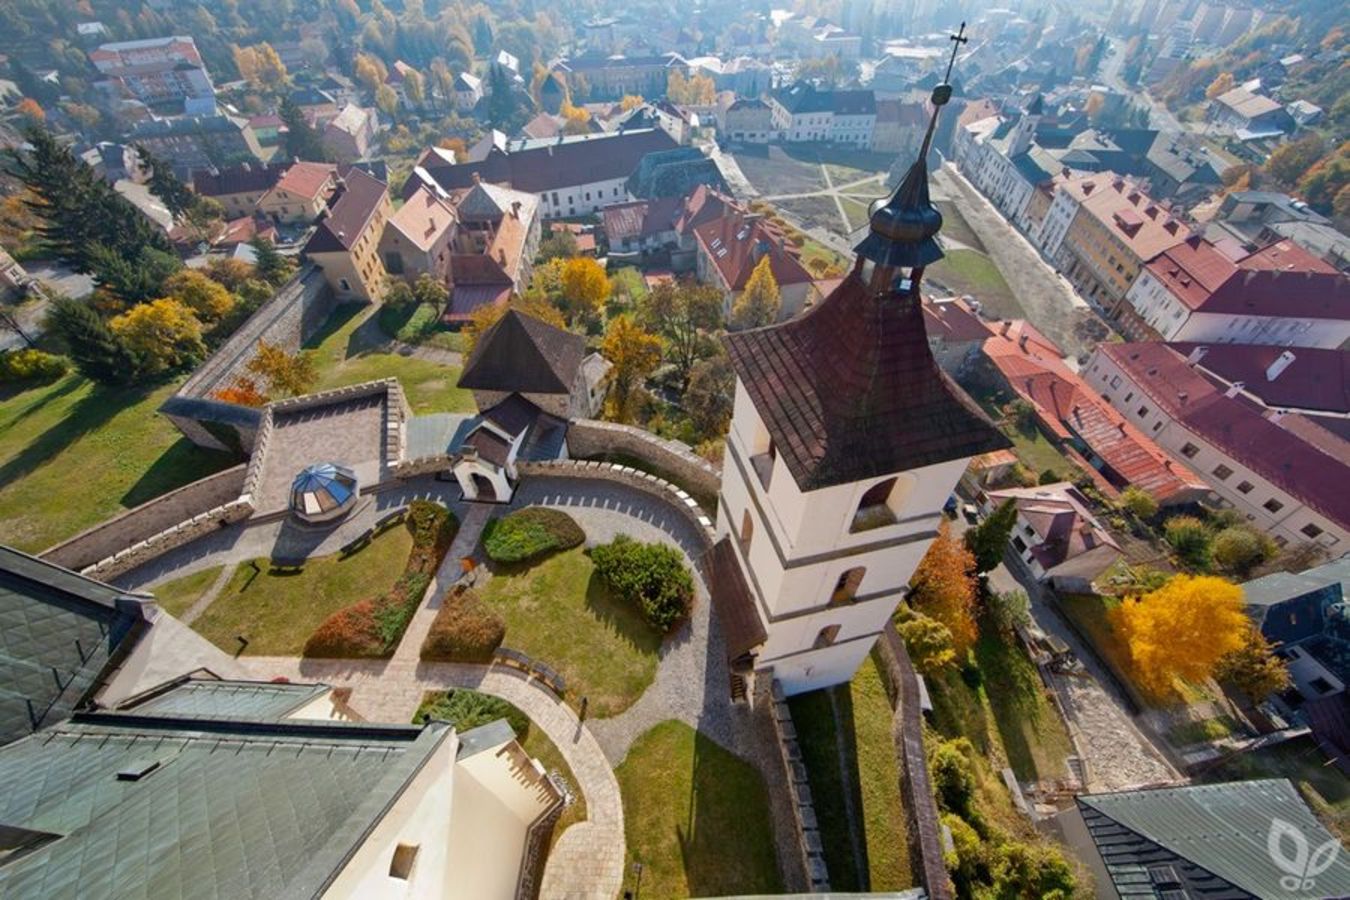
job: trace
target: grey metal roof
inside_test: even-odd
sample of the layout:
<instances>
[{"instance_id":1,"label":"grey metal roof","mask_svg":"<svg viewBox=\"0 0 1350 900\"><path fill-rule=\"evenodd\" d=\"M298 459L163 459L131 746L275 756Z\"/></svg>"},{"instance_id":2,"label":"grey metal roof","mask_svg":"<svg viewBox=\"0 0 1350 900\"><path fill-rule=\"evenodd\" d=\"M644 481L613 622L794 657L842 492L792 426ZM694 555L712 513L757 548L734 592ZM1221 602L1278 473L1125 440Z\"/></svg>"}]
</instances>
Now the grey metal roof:
<instances>
[{"instance_id":1,"label":"grey metal roof","mask_svg":"<svg viewBox=\"0 0 1350 900\"><path fill-rule=\"evenodd\" d=\"M272 723L81 713L67 722L0 749L0 823L55 836L0 867L0 896L16 900L27 898L142 898L152 900L315 897L323 891L452 729L440 722L422 728L292 720Z\"/></svg>"},{"instance_id":2,"label":"grey metal roof","mask_svg":"<svg viewBox=\"0 0 1350 900\"><path fill-rule=\"evenodd\" d=\"M1270 779L1080 796L1077 802L1186 861L1257 897L1289 896L1280 880L1290 874L1278 865L1267 848L1273 821L1280 820L1300 830L1310 853L1334 839L1316 819L1288 779ZM1150 886L1149 853L1121 853L1129 844L1117 835L1104 842L1101 828L1089 826L1119 893L1129 896L1145 888L1144 896L1154 896ZM1328 869L1315 875L1315 891L1308 896L1337 897L1350 895L1350 861L1341 853ZM1292 853L1294 848L1288 841L1287 852Z\"/></svg>"},{"instance_id":3,"label":"grey metal roof","mask_svg":"<svg viewBox=\"0 0 1350 900\"><path fill-rule=\"evenodd\" d=\"M459 744L456 759L463 760L516 738L515 733L508 721L503 718L469 730L459 733Z\"/></svg>"},{"instance_id":4,"label":"grey metal roof","mask_svg":"<svg viewBox=\"0 0 1350 900\"><path fill-rule=\"evenodd\" d=\"M1343 587L1350 583L1350 554L1300 573L1277 572L1247 582L1242 585L1245 602L1250 606L1268 606L1310 593L1339 582Z\"/></svg>"},{"instance_id":5,"label":"grey metal roof","mask_svg":"<svg viewBox=\"0 0 1350 900\"><path fill-rule=\"evenodd\" d=\"M481 421L481 417L449 413L438 413L412 417L407 424L406 448L405 455L407 459L417 459L456 452L470 433Z\"/></svg>"},{"instance_id":6,"label":"grey metal roof","mask_svg":"<svg viewBox=\"0 0 1350 900\"><path fill-rule=\"evenodd\" d=\"M172 684L165 690L159 690L141 698L134 698L118 710L139 715L183 717L201 715L239 719L278 720L328 691L328 685L259 682L190 678Z\"/></svg>"},{"instance_id":7,"label":"grey metal roof","mask_svg":"<svg viewBox=\"0 0 1350 900\"><path fill-rule=\"evenodd\" d=\"M66 717L92 695L118 653L133 646L144 620L140 601L110 587L18 551L0 545L0 744L7 743Z\"/></svg>"}]
</instances>

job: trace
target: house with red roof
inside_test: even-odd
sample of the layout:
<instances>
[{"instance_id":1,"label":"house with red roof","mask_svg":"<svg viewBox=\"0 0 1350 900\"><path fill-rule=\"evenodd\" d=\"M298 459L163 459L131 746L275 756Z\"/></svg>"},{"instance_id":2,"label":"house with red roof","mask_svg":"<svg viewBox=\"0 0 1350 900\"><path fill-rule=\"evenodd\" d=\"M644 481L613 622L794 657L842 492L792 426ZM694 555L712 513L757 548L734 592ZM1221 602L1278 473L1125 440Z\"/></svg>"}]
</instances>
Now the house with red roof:
<instances>
[{"instance_id":1,"label":"house with red roof","mask_svg":"<svg viewBox=\"0 0 1350 900\"><path fill-rule=\"evenodd\" d=\"M279 178L257 201L257 210L277 223L296 224L308 224L318 218L327 208L327 202L336 190L338 175L337 166L333 164L297 161L284 171Z\"/></svg>"},{"instance_id":2,"label":"house with red roof","mask_svg":"<svg viewBox=\"0 0 1350 900\"><path fill-rule=\"evenodd\" d=\"M1350 340L1350 278L1290 240L1282 240L1235 258L1221 246L1194 235L1151 258L1126 295L1118 317L1123 332L1132 339L1338 349Z\"/></svg>"},{"instance_id":3,"label":"house with red roof","mask_svg":"<svg viewBox=\"0 0 1350 900\"><path fill-rule=\"evenodd\" d=\"M722 215L693 228L697 251L696 271L700 282L716 285L726 293L725 308L728 314L762 259L768 258L770 270L779 288L781 305L779 321L794 317L820 297L814 277L803 265L795 248L789 245L781 232L761 216L730 205Z\"/></svg>"},{"instance_id":4,"label":"house with red roof","mask_svg":"<svg viewBox=\"0 0 1350 900\"><path fill-rule=\"evenodd\" d=\"M1009 540L1017 555L1039 581L1048 582L1054 589L1070 592L1087 592L1092 590L1092 582L1122 557L1121 547L1091 512L1086 497L1072 483L1062 482L1028 488L1014 488L984 492L977 498L986 515L1010 500L1017 510L1017 519Z\"/></svg>"},{"instance_id":5,"label":"house with red roof","mask_svg":"<svg viewBox=\"0 0 1350 900\"><path fill-rule=\"evenodd\" d=\"M1200 366L1207 356L1199 346L1186 355L1176 346L1159 343L1107 343L1099 344L1081 372L1085 382L1130 423L1205 479L1222 506L1235 508L1258 528L1271 534L1280 545L1314 543L1335 556L1345 551L1350 534L1350 447L1342 416L1319 416L1265 404L1240 381L1228 382ZM1275 366L1275 384L1283 376Z\"/></svg>"},{"instance_id":6,"label":"house with red roof","mask_svg":"<svg viewBox=\"0 0 1350 900\"><path fill-rule=\"evenodd\" d=\"M1119 491L1132 485L1147 492L1162 505L1196 502L1209 494L1209 486L1183 463L1164 450L1116 410L1066 365L1056 347L1024 323L1007 323L983 343L983 352L1012 392L1031 405L1042 430L1055 442L1071 450L1091 466L1107 490Z\"/></svg>"},{"instance_id":7,"label":"house with red roof","mask_svg":"<svg viewBox=\"0 0 1350 900\"><path fill-rule=\"evenodd\" d=\"M956 378L978 354L983 344L993 333L970 304L959 298L925 299L922 305L925 330L934 359L944 371Z\"/></svg>"}]
</instances>

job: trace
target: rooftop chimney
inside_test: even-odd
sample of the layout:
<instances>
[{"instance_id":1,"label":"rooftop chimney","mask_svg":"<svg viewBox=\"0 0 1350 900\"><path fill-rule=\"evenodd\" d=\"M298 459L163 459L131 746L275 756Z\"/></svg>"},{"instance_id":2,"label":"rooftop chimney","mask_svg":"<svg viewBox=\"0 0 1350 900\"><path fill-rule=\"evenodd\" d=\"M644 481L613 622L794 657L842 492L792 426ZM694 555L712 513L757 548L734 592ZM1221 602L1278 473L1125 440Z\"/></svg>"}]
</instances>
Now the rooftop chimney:
<instances>
[{"instance_id":1,"label":"rooftop chimney","mask_svg":"<svg viewBox=\"0 0 1350 900\"><path fill-rule=\"evenodd\" d=\"M1208 347L1204 346L1196 346L1185 359L1188 366L1194 366L1200 362L1208 352Z\"/></svg>"},{"instance_id":2,"label":"rooftop chimney","mask_svg":"<svg viewBox=\"0 0 1350 900\"><path fill-rule=\"evenodd\" d=\"M1001 323L1000 332L1001 336L1007 337L1009 333L1012 324L1010 320L1006 320Z\"/></svg>"},{"instance_id":3,"label":"rooftop chimney","mask_svg":"<svg viewBox=\"0 0 1350 900\"><path fill-rule=\"evenodd\" d=\"M1245 383L1241 381L1234 381L1224 393L1225 398L1236 398L1245 388Z\"/></svg>"},{"instance_id":4,"label":"rooftop chimney","mask_svg":"<svg viewBox=\"0 0 1350 900\"><path fill-rule=\"evenodd\" d=\"M1266 370L1266 377L1269 382L1275 381L1278 377L1296 359L1295 354L1291 351L1286 349L1280 355Z\"/></svg>"},{"instance_id":5,"label":"rooftop chimney","mask_svg":"<svg viewBox=\"0 0 1350 900\"><path fill-rule=\"evenodd\" d=\"M476 171L472 173L472 180L475 185L481 183L481 177L479 172Z\"/></svg>"}]
</instances>

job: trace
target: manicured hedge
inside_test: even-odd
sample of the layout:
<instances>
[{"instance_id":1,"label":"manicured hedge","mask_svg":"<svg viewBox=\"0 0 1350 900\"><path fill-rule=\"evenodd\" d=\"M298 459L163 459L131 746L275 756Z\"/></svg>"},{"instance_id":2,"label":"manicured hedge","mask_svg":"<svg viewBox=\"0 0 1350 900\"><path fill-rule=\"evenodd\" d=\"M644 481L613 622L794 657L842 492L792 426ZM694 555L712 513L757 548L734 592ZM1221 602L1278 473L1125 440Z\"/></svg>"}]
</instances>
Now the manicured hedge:
<instances>
[{"instance_id":1,"label":"manicured hedge","mask_svg":"<svg viewBox=\"0 0 1350 900\"><path fill-rule=\"evenodd\" d=\"M413 546L403 573L389 591L376 597L363 600L337 611L319 626L306 643L303 656L329 658L385 658L392 654L418 607L432 578L449 548L458 528L458 522L446 508L428 501L414 500L410 506L404 524L413 534Z\"/></svg>"},{"instance_id":2,"label":"manicured hedge","mask_svg":"<svg viewBox=\"0 0 1350 900\"><path fill-rule=\"evenodd\" d=\"M543 555L579 546L586 540L583 530L570 516L559 510L543 507L527 507L490 522L484 530L483 544L489 558L498 563L515 563L535 559Z\"/></svg>"},{"instance_id":3,"label":"manicured hedge","mask_svg":"<svg viewBox=\"0 0 1350 900\"><path fill-rule=\"evenodd\" d=\"M590 553L597 573L617 596L638 607L647 622L660 631L667 632L688 614L694 594L693 578L681 554L666 544L637 542L622 534L610 543L595 547Z\"/></svg>"},{"instance_id":4,"label":"manicured hedge","mask_svg":"<svg viewBox=\"0 0 1350 900\"><path fill-rule=\"evenodd\" d=\"M433 719L452 723L458 731L465 731L488 724L499 719L506 719L515 733L517 740L523 740L529 732L530 720L522 711L504 699L467 689L459 689L443 692L427 692L413 719L414 724L423 724Z\"/></svg>"},{"instance_id":5,"label":"manicured hedge","mask_svg":"<svg viewBox=\"0 0 1350 900\"><path fill-rule=\"evenodd\" d=\"M422 647L420 655L422 660L473 663L489 663L504 637L506 628L504 622L469 589L447 597L435 618Z\"/></svg>"}]
</instances>

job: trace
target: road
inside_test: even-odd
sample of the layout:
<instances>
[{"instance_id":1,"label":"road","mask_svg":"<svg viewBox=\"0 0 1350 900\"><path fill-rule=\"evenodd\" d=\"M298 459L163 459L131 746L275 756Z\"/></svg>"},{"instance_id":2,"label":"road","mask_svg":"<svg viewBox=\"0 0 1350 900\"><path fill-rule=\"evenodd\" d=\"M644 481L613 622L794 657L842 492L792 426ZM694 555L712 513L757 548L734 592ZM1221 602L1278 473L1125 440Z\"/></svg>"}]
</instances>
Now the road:
<instances>
[{"instance_id":1,"label":"road","mask_svg":"<svg viewBox=\"0 0 1350 900\"><path fill-rule=\"evenodd\" d=\"M1160 131L1183 131L1188 129L1161 102L1155 99L1146 91L1137 90L1126 83L1121 76L1124 60L1124 43L1116 39L1109 39L1109 48L1098 70L1098 76L1107 86L1147 106L1149 110L1149 127Z\"/></svg>"},{"instance_id":2,"label":"road","mask_svg":"<svg viewBox=\"0 0 1350 900\"><path fill-rule=\"evenodd\" d=\"M989 256L1008 284L1028 320L1061 347L1070 359L1085 357L1097 342L1089 337L1091 324L1099 332L1106 333L1097 317L1063 277L1045 261L1027 239L950 163L945 163L933 173L934 194L954 203L986 249Z\"/></svg>"}]
</instances>

